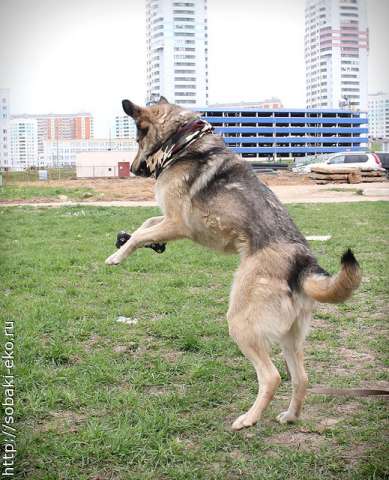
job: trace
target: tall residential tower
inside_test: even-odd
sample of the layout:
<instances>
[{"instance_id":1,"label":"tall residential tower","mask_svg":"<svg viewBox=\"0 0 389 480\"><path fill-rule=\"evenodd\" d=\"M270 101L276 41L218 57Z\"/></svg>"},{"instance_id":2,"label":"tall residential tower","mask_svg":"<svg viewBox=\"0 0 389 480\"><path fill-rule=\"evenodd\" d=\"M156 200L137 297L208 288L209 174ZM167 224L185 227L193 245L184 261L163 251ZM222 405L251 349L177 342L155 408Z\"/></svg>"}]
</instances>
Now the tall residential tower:
<instances>
[{"instance_id":1,"label":"tall residential tower","mask_svg":"<svg viewBox=\"0 0 389 480\"><path fill-rule=\"evenodd\" d=\"M343 107L355 110L367 110L368 102L367 83L368 33L366 7L366 0L306 0L305 15L305 54L306 76L306 102L308 108L334 108Z\"/></svg>"},{"instance_id":2,"label":"tall residential tower","mask_svg":"<svg viewBox=\"0 0 389 480\"><path fill-rule=\"evenodd\" d=\"M0 170L8 168L12 166L11 162L10 149L10 139L9 124L10 114L9 101L10 93L9 89L5 89L1 88L0 91Z\"/></svg>"},{"instance_id":3,"label":"tall residential tower","mask_svg":"<svg viewBox=\"0 0 389 480\"><path fill-rule=\"evenodd\" d=\"M389 139L389 93L380 92L369 95L368 115L369 123L369 137L374 138Z\"/></svg>"},{"instance_id":4,"label":"tall residential tower","mask_svg":"<svg viewBox=\"0 0 389 480\"><path fill-rule=\"evenodd\" d=\"M208 65L207 0L178 1L170 0L146 0L147 63L147 95L146 102L151 103L163 95L172 103L181 104L188 107L203 106L208 103Z\"/></svg>"}]
</instances>

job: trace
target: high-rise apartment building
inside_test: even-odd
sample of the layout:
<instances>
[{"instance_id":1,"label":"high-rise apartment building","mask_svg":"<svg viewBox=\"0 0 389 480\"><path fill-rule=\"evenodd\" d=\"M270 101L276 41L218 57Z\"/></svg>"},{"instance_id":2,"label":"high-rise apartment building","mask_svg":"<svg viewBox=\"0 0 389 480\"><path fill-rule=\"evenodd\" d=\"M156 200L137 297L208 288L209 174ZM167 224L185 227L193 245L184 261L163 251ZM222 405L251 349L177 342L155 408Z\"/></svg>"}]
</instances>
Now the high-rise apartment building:
<instances>
[{"instance_id":1,"label":"high-rise apartment building","mask_svg":"<svg viewBox=\"0 0 389 480\"><path fill-rule=\"evenodd\" d=\"M134 121L130 116L124 115L126 116L115 116L114 131L114 138L120 139L121 138L125 138L136 139L136 126Z\"/></svg>"},{"instance_id":2,"label":"high-rise apartment building","mask_svg":"<svg viewBox=\"0 0 389 480\"><path fill-rule=\"evenodd\" d=\"M10 151L9 121L10 115L9 108L10 110L10 103L9 99L10 93L9 89L0 89L0 170L4 168L8 168L11 166Z\"/></svg>"},{"instance_id":3,"label":"high-rise apartment building","mask_svg":"<svg viewBox=\"0 0 389 480\"><path fill-rule=\"evenodd\" d=\"M368 106L369 137L374 138L385 138L389 139L389 94L387 93L380 92L378 93L369 95Z\"/></svg>"},{"instance_id":4,"label":"high-rise apartment building","mask_svg":"<svg viewBox=\"0 0 389 480\"><path fill-rule=\"evenodd\" d=\"M38 151L38 124L35 118L20 117L11 119L9 123L10 129L11 162L9 166L15 169L25 169L37 165Z\"/></svg>"},{"instance_id":5,"label":"high-rise apartment building","mask_svg":"<svg viewBox=\"0 0 389 480\"><path fill-rule=\"evenodd\" d=\"M45 166L45 160L44 141L77 140L88 140L93 138L93 118L90 113L77 113L75 114L25 114L11 117L11 123L14 125L12 131L12 139L13 149L11 153L11 163L14 168L23 168L26 166ZM37 146L36 150L35 159L31 157L33 150L29 149L28 162L25 162L23 157L19 156L19 141L16 137L18 131L22 133L28 129L31 134L34 129L31 125L36 125L36 142ZM26 125L26 127L19 129L15 125ZM20 142L23 143L23 137ZM27 120L31 120L30 124Z\"/></svg>"},{"instance_id":6,"label":"high-rise apartment building","mask_svg":"<svg viewBox=\"0 0 389 480\"><path fill-rule=\"evenodd\" d=\"M38 125L38 154L41 161L44 153L44 140L68 140L75 139L80 140L93 138L93 116L89 113L76 113L74 114L53 114L31 115L29 116L37 119Z\"/></svg>"},{"instance_id":7,"label":"high-rise apartment building","mask_svg":"<svg viewBox=\"0 0 389 480\"><path fill-rule=\"evenodd\" d=\"M367 110L368 102L367 88L368 34L366 6L366 0L306 0L305 15L305 54L306 76L306 102L308 108L349 108L355 110Z\"/></svg>"},{"instance_id":8,"label":"high-rise apartment building","mask_svg":"<svg viewBox=\"0 0 389 480\"><path fill-rule=\"evenodd\" d=\"M208 49L207 16L207 0L178 1L172 0L146 0L147 65L147 95L146 102L151 103L163 95L171 102L189 107L204 105L208 104Z\"/></svg>"}]
</instances>

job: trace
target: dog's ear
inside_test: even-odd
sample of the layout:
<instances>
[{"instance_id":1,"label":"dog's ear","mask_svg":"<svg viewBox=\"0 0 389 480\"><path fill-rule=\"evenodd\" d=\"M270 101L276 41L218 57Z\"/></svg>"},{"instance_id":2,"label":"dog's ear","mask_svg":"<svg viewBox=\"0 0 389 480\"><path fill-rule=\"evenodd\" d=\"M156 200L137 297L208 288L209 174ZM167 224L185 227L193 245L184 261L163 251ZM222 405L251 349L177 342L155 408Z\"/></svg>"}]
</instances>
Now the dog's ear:
<instances>
[{"instance_id":1,"label":"dog's ear","mask_svg":"<svg viewBox=\"0 0 389 480\"><path fill-rule=\"evenodd\" d=\"M126 114L134 119L137 119L140 115L143 109L139 106L133 103L127 99L123 99L122 102L123 109Z\"/></svg>"},{"instance_id":2,"label":"dog's ear","mask_svg":"<svg viewBox=\"0 0 389 480\"><path fill-rule=\"evenodd\" d=\"M158 102L158 104L167 104L169 103L167 99L163 96L160 96L160 98Z\"/></svg>"}]
</instances>

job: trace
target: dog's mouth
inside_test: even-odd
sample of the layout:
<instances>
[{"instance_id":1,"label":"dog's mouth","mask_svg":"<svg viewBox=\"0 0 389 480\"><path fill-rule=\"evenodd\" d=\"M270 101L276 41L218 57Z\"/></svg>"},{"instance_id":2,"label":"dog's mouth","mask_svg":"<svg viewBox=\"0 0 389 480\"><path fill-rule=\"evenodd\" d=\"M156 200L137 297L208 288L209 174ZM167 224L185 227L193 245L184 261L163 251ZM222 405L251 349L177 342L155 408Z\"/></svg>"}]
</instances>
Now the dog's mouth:
<instances>
[{"instance_id":1,"label":"dog's mouth","mask_svg":"<svg viewBox=\"0 0 389 480\"><path fill-rule=\"evenodd\" d=\"M157 166L157 162L156 158L153 158L161 148L161 144L157 144L154 148L151 153L146 155L143 153L138 153L137 157L136 157L131 165L130 170L134 175L145 177L149 177L155 174Z\"/></svg>"},{"instance_id":2,"label":"dog's mouth","mask_svg":"<svg viewBox=\"0 0 389 480\"><path fill-rule=\"evenodd\" d=\"M130 169L131 173L132 173L137 176L145 177L149 177L153 174L152 173L148 166L146 161L142 160L137 168L135 165L137 163L134 161L131 166Z\"/></svg>"}]
</instances>

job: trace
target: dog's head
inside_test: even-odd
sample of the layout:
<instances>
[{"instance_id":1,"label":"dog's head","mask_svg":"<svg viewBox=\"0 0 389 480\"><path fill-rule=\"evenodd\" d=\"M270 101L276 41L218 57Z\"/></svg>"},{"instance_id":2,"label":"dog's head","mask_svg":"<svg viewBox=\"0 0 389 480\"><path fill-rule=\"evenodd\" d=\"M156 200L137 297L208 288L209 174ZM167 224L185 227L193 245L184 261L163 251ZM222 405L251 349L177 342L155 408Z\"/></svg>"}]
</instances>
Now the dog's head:
<instances>
[{"instance_id":1,"label":"dog's head","mask_svg":"<svg viewBox=\"0 0 389 480\"><path fill-rule=\"evenodd\" d=\"M131 172L136 175L147 177L151 176L155 172L157 160L154 156L165 142L176 132L178 128L197 116L194 112L182 108L176 105L170 103L162 96L157 104L147 107L141 107L128 100L123 100L122 103L125 113L134 119L137 129L138 152L131 166Z\"/></svg>"}]
</instances>

